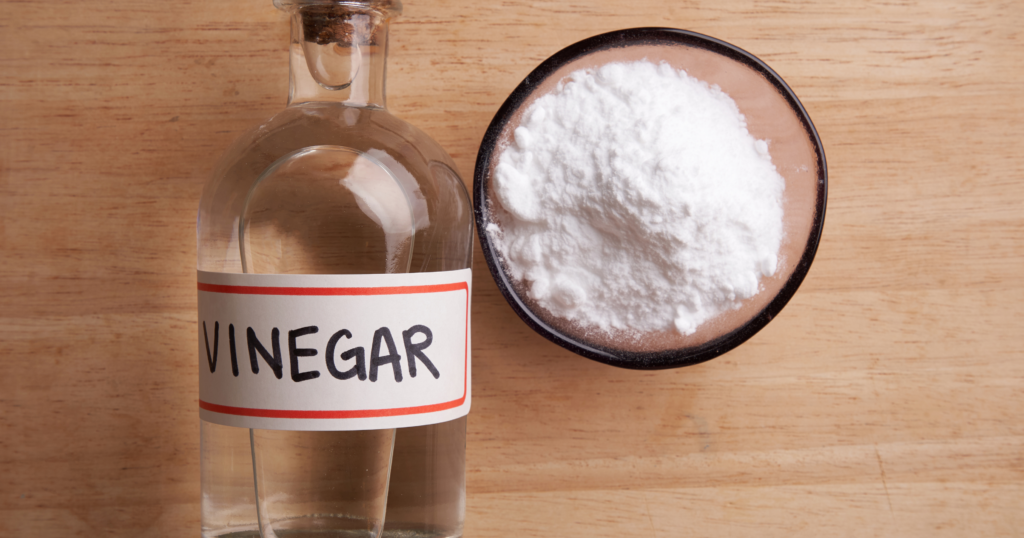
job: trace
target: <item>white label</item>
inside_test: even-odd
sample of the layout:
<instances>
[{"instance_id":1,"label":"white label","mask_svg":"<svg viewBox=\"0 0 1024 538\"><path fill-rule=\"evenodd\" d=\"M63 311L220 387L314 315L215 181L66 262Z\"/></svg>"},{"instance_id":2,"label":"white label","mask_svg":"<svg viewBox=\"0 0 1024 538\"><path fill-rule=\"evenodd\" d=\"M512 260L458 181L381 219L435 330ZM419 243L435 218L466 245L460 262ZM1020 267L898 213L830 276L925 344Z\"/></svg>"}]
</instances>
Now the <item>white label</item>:
<instances>
[{"instance_id":1,"label":"white label","mask_svg":"<svg viewBox=\"0 0 1024 538\"><path fill-rule=\"evenodd\" d=\"M363 430L415 426L449 421L468 414L471 398L470 324L471 269L441 272L369 275L271 275L198 272L200 412L202 420L236 427L290 430Z\"/></svg>"}]
</instances>

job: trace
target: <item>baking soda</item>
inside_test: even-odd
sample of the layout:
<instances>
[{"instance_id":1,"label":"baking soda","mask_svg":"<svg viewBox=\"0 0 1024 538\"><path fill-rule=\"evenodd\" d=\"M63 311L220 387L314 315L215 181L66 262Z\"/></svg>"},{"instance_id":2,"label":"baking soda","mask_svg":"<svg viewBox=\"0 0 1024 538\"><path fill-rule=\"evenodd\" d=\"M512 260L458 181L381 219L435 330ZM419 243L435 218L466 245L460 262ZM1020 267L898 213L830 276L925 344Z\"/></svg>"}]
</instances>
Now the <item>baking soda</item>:
<instances>
[{"instance_id":1,"label":"baking soda","mask_svg":"<svg viewBox=\"0 0 1024 538\"><path fill-rule=\"evenodd\" d=\"M758 293L761 279L776 273L783 226L784 181L770 160L769 141L754 139L733 100L721 90L668 65L643 62L608 64L596 69L574 72L554 91L535 100L500 155L493 177L494 200L506 213L486 228L509 273L523 285L529 297L554 315L589 330L635 335L673 329L685 335Z\"/></svg>"}]
</instances>

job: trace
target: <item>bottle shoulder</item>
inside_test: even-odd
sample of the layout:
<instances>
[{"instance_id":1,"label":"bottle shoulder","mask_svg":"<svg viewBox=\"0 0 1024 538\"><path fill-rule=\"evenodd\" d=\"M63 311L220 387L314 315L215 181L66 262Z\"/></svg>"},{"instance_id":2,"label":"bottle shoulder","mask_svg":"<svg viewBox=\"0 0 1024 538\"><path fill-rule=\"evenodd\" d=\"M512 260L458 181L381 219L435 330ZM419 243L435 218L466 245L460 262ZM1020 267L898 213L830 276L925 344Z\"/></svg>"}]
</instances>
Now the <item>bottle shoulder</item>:
<instances>
[{"instance_id":1,"label":"bottle shoulder","mask_svg":"<svg viewBox=\"0 0 1024 538\"><path fill-rule=\"evenodd\" d=\"M261 161L271 158L276 159L298 150L314 146L341 146L368 153L385 153L411 165L419 163L425 166L434 160L455 169L451 158L440 145L421 130L382 108L346 106L338 103L304 103L287 107L261 124L242 134L222 157L220 167L231 166L240 159L256 159Z\"/></svg>"},{"instance_id":2,"label":"bottle shoulder","mask_svg":"<svg viewBox=\"0 0 1024 538\"><path fill-rule=\"evenodd\" d=\"M420 130L380 108L356 108L333 104L313 103L288 107L258 126L242 134L221 159L203 193L199 208L198 239L201 246L200 267L231 272L235 270L241 227L257 200L271 209L275 200L283 204L300 195L307 206L345 207L345 189L365 198L358 210L373 213L381 208L371 202L393 191L409 209L410 228L416 230L410 268L417 272L466 267L472 254L472 210L467 188L450 157L437 143ZM314 168L324 188L314 188L305 177ZM344 189L327 189L331 181ZM309 199L309 192L322 193Z\"/></svg>"},{"instance_id":3,"label":"bottle shoulder","mask_svg":"<svg viewBox=\"0 0 1024 538\"><path fill-rule=\"evenodd\" d=\"M227 189L246 188L246 184L254 181L277 162L307 148L319 146L333 146L347 148L368 155L394 174L419 181L437 174L437 170L443 170L444 175L452 177L465 189L465 183L452 159L440 145L421 130L381 108L347 106L337 103L306 103L287 107L264 122L240 135L221 157L204 189L203 200L208 199Z\"/></svg>"}]
</instances>

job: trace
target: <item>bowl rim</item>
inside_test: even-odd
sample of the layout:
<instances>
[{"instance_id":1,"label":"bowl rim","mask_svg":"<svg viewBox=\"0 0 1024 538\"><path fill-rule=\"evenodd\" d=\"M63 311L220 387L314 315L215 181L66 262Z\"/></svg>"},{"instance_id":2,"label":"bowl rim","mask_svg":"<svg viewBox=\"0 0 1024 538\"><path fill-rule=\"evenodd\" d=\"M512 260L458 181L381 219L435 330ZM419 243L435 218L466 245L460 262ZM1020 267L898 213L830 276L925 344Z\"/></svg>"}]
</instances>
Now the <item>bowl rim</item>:
<instances>
[{"instance_id":1,"label":"bowl rim","mask_svg":"<svg viewBox=\"0 0 1024 538\"><path fill-rule=\"evenodd\" d=\"M485 260L495 283L510 306L529 327L552 342L578 355L616 367L638 370L654 370L690 366L713 359L744 343L776 317L793 296L807 274L817 250L824 224L827 195L827 169L823 145L809 115L793 91L778 74L760 59L740 48L719 39L687 30L659 27L642 27L618 30L594 36L572 44L551 56L528 74L503 103L489 125L480 146L474 171L473 200L477 232ZM670 45L674 44L704 49L739 62L759 73L780 92L799 119L813 144L817 159L818 183L815 214L808 239L800 259L791 275L774 298L755 316L735 330L698 346L688 348L646 352L623 351L586 343L557 330L531 311L514 290L512 282L501 266L500 254L487 235L488 211L485 202L491 161L506 125L535 88L566 64L594 52L633 45Z\"/></svg>"}]
</instances>

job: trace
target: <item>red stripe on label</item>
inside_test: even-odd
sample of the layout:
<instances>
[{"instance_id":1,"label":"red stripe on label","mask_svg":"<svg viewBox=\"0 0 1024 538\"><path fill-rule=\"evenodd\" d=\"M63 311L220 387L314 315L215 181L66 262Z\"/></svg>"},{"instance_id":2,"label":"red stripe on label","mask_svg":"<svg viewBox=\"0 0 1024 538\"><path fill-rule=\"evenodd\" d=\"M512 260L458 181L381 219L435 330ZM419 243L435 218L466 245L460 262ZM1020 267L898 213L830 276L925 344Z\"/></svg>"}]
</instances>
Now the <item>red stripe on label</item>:
<instances>
[{"instance_id":1,"label":"red stripe on label","mask_svg":"<svg viewBox=\"0 0 1024 538\"><path fill-rule=\"evenodd\" d=\"M232 294L265 295L300 296L360 296L414 294L468 290L468 285L464 282L432 285L410 286L375 287L332 288L308 287L281 287L243 286L208 284L200 282L196 284L199 292L206 292Z\"/></svg>"},{"instance_id":2,"label":"red stripe on label","mask_svg":"<svg viewBox=\"0 0 1024 538\"><path fill-rule=\"evenodd\" d=\"M422 406L402 408L366 410L334 411L315 411L259 409L225 406L211 403L200 400L200 408L212 412L231 415L270 418L297 419L344 419L398 416L429 413L460 407L465 401L465 395L462 398L448 402Z\"/></svg>"}]
</instances>

